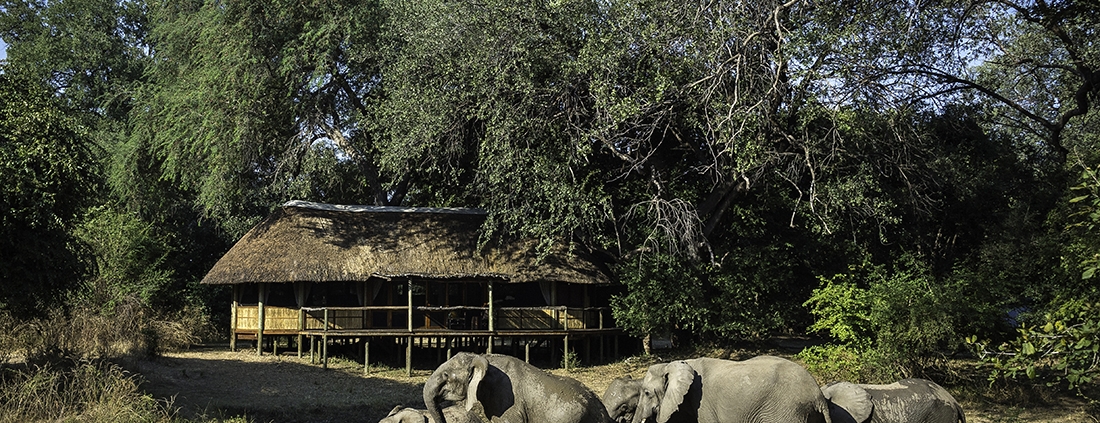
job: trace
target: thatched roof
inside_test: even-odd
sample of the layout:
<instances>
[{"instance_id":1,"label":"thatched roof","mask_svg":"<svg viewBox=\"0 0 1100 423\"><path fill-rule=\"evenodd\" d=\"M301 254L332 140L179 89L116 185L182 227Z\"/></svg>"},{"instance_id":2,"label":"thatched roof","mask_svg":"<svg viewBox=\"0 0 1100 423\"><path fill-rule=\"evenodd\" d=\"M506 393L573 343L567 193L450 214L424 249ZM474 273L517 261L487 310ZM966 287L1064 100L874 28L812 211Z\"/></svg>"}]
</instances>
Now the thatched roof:
<instances>
[{"instance_id":1,"label":"thatched roof","mask_svg":"<svg viewBox=\"0 0 1100 423\"><path fill-rule=\"evenodd\" d=\"M477 253L478 229L487 216L484 211L473 209L345 206L293 201L285 204L242 237L215 265L201 281L205 284L225 284L308 281L313 282L364 281L374 278L477 280L491 280L511 282L554 281L588 284L610 283L609 273L604 265L577 252L553 254L539 262L530 242L500 247L487 247L481 253Z\"/></svg>"}]
</instances>

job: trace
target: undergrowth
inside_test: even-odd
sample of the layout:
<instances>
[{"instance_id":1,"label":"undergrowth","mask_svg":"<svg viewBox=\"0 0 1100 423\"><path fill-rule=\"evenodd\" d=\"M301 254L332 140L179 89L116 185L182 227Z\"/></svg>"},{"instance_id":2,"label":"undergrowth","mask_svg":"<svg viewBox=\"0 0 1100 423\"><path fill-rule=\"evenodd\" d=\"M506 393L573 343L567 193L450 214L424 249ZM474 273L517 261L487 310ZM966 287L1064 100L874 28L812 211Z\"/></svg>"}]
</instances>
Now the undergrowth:
<instances>
[{"instance_id":1,"label":"undergrowth","mask_svg":"<svg viewBox=\"0 0 1100 423\"><path fill-rule=\"evenodd\" d=\"M44 317L22 320L13 318L9 313L0 313L0 423L47 421L58 422L157 422L190 422L180 416L170 400L159 400L141 391L141 377L128 372L111 360L126 357L143 357L183 348L200 339L203 328L210 327L206 317L191 317L185 312L165 318L154 318L146 307L122 304L107 312L91 307L75 307L65 312L57 311ZM234 417L229 419L204 419L203 422L248 422L247 417Z\"/></svg>"}]
</instances>

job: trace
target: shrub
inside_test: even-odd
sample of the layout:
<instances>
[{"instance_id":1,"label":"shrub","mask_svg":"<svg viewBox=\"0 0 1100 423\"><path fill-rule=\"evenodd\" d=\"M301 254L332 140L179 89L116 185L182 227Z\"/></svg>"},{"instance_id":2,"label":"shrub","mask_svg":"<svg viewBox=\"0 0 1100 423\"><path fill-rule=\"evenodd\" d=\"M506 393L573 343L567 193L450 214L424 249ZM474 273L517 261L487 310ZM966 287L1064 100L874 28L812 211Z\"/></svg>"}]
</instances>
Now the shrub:
<instances>
[{"instance_id":1,"label":"shrub","mask_svg":"<svg viewBox=\"0 0 1100 423\"><path fill-rule=\"evenodd\" d=\"M928 266L911 256L903 256L889 272L885 266L853 266L848 273L819 278L824 286L814 290L806 304L816 319L809 329L813 332L826 332L840 344L811 348L799 355L814 371L823 376L844 377L852 381L884 381L900 376L920 373L941 357L944 351L952 351L959 344L955 326L965 312L957 303L963 300L946 281L935 279ZM844 370L839 366L848 366L850 370Z\"/></svg>"},{"instance_id":2,"label":"shrub","mask_svg":"<svg viewBox=\"0 0 1100 423\"><path fill-rule=\"evenodd\" d=\"M975 349L982 360L994 366L989 377L991 382L1001 378L1010 379L1020 379L1024 377L1054 387L1076 391L1077 395L1088 396L1086 387L1096 387L1100 375L1100 303L1095 300L1100 296L1094 294L1068 299L1056 299L1054 304L1061 304L1055 310L1025 320L1017 330L1018 337L991 349L989 341L979 342L975 336L966 339Z\"/></svg>"},{"instance_id":3,"label":"shrub","mask_svg":"<svg viewBox=\"0 0 1100 423\"><path fill-rule=\"evenodd\" d=\"M824 383L835 381L850 381L864 383L881 383L897 380L901 374L900 370L885 356L875 349L852 347L854 346L829 344L808 347L797 354L795 358L803 363L811 373L815 375Z\"/></svg>"},{"instance_id":4,"label":"shrub","mask_svg":"<svg viewBox=\"0 0 1100 423\"><path fill-rule=\"evenodd\" d=\"M175 411L170 404L160 402L140 391L138 378L128 373L116 365L97 361L77 361L64 365L53 364L24 371L5 370L0 383L0 406L4 411L0 416L0 423L35 421L129 422L173 422Z\"/></svg>"}]
</instances>

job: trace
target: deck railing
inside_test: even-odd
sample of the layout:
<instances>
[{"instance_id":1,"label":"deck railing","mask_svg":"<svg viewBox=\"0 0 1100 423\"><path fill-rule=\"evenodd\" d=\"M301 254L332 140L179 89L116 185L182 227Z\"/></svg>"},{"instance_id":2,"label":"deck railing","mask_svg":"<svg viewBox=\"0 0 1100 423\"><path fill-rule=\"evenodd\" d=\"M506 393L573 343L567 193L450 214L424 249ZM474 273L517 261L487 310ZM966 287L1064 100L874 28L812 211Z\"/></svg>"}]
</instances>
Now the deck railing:
<instances>
[{"instance_id":1,"label":"deck railing","mask_svg":"<svg viewBox=\"0 0 1100 423\"><path fill-rule=\"evenodd\" d=\"M264 333L288 333L311 330L405 330L409 332L449 330L460 331L489 331L489 308L470 306L418 306L411 309L406 306L316 307L294 307L264 306ZM495 307L492 311L493 331L543 330L552 331L564 331L590 329L611 329L610 307L537 306L533 307ZM235 314L236 321L234 327L237 332L256 332L259 328L259 307L255 305L238 305Z\"/></svg>"}]
</instances>

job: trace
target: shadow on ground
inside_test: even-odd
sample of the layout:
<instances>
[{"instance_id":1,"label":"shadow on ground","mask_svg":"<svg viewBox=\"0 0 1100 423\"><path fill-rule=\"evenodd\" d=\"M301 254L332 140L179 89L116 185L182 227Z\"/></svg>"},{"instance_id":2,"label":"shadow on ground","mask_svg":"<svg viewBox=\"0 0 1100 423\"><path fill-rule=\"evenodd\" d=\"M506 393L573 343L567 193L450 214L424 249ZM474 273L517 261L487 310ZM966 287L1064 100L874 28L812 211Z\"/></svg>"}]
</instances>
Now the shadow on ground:
<instances>
[{"instance_id":1,"label":"shadow on ground","mask_svg":"<svg viewBox=\"0 0 1100 423\"><path fill-rule=\"evenodd\" d=\"M185 418L224 418L244 416L257 423L378 422L397 404L422 407L421 388L429 372L420 371L410 378L388 376L384 378L364 376L361 367L351 361L343 366L331 366L327 370L292 356L256 356L253 352L203 351L181 353L128 363L126 368L142 376L144 390L158 399L169 401Z\"/></svg>"}]
</instances>

